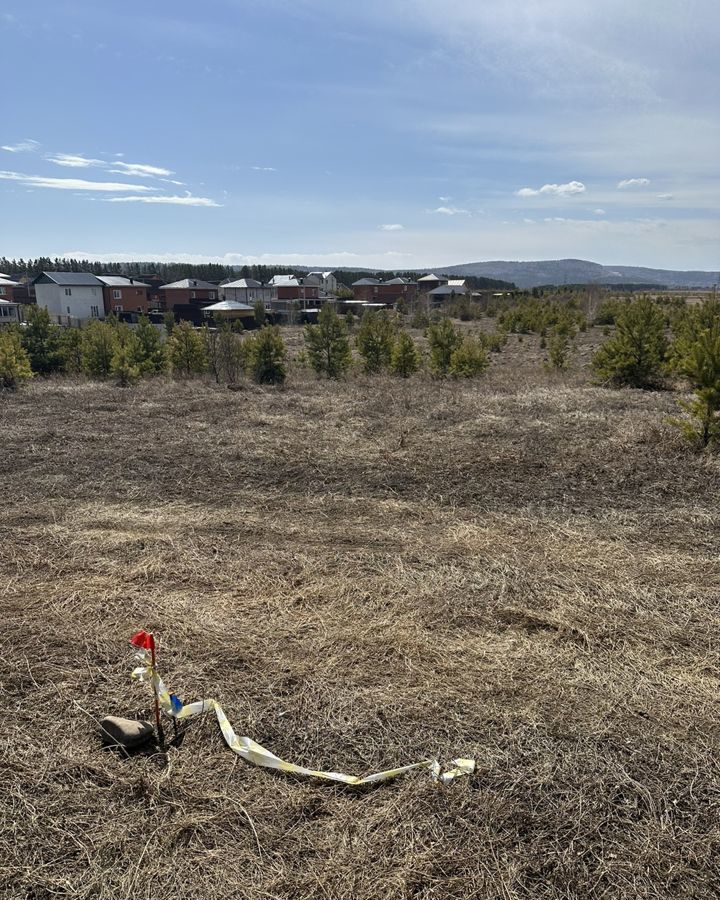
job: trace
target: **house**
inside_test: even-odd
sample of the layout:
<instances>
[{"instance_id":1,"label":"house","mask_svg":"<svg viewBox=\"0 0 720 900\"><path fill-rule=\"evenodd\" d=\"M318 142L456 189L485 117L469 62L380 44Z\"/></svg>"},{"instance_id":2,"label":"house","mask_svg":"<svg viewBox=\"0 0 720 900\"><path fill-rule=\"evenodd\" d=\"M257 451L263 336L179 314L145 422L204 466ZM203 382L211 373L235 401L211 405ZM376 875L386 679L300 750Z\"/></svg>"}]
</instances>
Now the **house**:
<instances>
[{"instance_id":1,"label":"house","mask_svg":"<svg viewBox=\"0 0 720 900\"><path fill-rule=\"evenodd\" d=\"M309 284L307 278L299 278L294 275L276 275L267 283L271 290L270 298L266 303L266 309L280 319L292 320L296 311L316 308L320 300L319 295L320 288L313 278Z\"/></svg>"},{"instance_id":2,"label":"house","mask_svg":"<svg viewBox=\"0 0 720 900\"><path fill-rule=\"evenodd\" d=\"M17 324L20 320L20 304L0 297L0 328L4 325Z\"/></svg>"},{"instance_id":3,"label":"house","mask_svg":"<svg viewBox=\"0 0 720 900\"><path fill-rule=\"evenodd\" d=\"M467 288L463 285L452 286L449 284L439 286L429 291L427 295L431 302L435 305L439 305L447 301L450 301L459 296L465 296L468 292Z\"/></svg>"},{"instance_id":4,"label":"house","mask_svg":"<svg viewBox=\"0 0 720 900\"><path fill-rule=\"evenodd\" d=\"M362 278L352 284L354 299L356 303L373 304L378 304L382 306L392 306L401 301L412 303L416 300L418 285L414 282L405 278L397 277L386 282L373 278Z\"/></svg>"},{"instance_id":5,"label":"house","mask_svg":"<svg viewBox=\"0 0 720 900\"><path fill-rule=\"evenodd\" d=\"M332 271L321 272L319 271L315 271L308 273L308 278L316 279L319 287L321 291L327 294L334 295L337 293L338 284L337 279Z\"/></svg>"},{"instance_id":6,"label":"house","mask_svg":"<svg viewBox=\"0 0 720 900\"><path fill-rule=\"evenodd\" d=\"M8 276L4 275L0 275L0 300L4 300L10 302L14 300L14 291L20 286L18 282L14 281Z\"/></svg>"},{"instance_id":7,"label":"house","mask_svg":"<svg viewBox=\"0 0 720 900\"><path fill-rule=\"evenodd\" d=\"M95 276L89 273L59 272L44 272L33 280L37 305L46 308L53 319L60 324L77 324L89 320L104 317L103 283Z\"/></svg>"},{"instance_id":8,"label":"house","mask_svg":"<svg viewBox=\"0 0 720 900\"><path fill-rule=\"evenodd\" d=\"M123 313L136 312L146 314L153 308L150 304L148 296L148 285L135 279L118 276L108 276L104 275L97 278L103 285L104 311L106 315L112 313Z\"/></svg>"},{"instance_id":9,"label":"house","mask_svg":"<svg viewBox=\"0 0 720 900\"><path fill-rule=\"evenodd\" d=\"M159 290L161 301L164 309L176 311L176 307L192 307L198 308L218 301L218 289L217 285L197 279L188 278L168 284L162 285Z\"/></svg>"},{"instance_id":10,"label":"house","mask_svg":"<svg viewBox=\"0 0 720 900\"><path fill-rule=\"evenodd\" d=\"M219 286L219 290L221 297L225 300L231 300L246 304L253 305L258 300L262 300L264 303L269 302L272 296L272 288L268 285L264 285L260 282L250 278L242 278Z\"/></svg>"}]
</instances>

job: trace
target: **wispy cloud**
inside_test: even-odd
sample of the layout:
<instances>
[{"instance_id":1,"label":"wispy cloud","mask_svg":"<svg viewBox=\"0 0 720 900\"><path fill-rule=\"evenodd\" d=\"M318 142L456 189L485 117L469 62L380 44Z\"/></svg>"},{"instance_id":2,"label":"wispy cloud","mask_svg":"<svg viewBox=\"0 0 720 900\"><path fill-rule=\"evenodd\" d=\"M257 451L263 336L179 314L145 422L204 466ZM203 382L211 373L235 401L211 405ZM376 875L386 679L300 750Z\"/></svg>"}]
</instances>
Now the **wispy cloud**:
<instances>
[{"instance_id":1,"label":"wispy cloud","mask_svg":"<svg viewBox=\"0 0 720 900\"><path fill-rule=\"evenodd\" d=\"M157 188L141 185L110 182L98 182L74 178L58 178L43 176L28 175L10 171L0 171L0 179L20 182L35 187L66 190L105 192L149 192L157 190Z\"/></svg>"},{"instance_id":2,"label":"wispy cloud","mask_svg":"<svg viewBox=\"0 0 720 900\"><path fill-rule=\"evenodd\" d=\"M670 193L665 193L663 194L659 194L657 195L657 199L663 201L669 201L674 199L674 195Z\"/></svg>"},{"instance_id":3,"label":"wispy cloud","mask_svg":"<svg viewBox=\"0 0 720 900\"><path fill-rule=\"evenodd\" d=\"M434 209L433 212L439 214L447 216L462 215L471 215L470 211L466 209L450 206L441 206Z\"/></svg>"},{"instance_id":4,"label":"wispy cloud","mask_svg":"<svg viewBox=\"0 0 720 900\"><path fill-rule=\"evenodd\" d=\"M252 166L251 169L255 171L268 172L275 172L278 170L274 167L264 166Z\"/></svg>"},{"instance_id":5,"label":"wispy cloud","mask_svg":"<svg viewBox=\"0 0 720 900\"><path fill-rule=\"evenodd\" d=\"M122 174L145 177L166 177L175 173L167 168L145 164L133 163L127 163L120 161L113 162L114 167L111 171Z\"/></svg>"},{"instance_id":6,"label":"wispy cloud","mask_svg":"<svg viewBox=\"0 0 720 900\"><path fill-rule=\"evenodd\" d=\"M526 187L522 188L516 192L516 195L522 197L529 197L543 195L553 195L563 197L573 196L585 192L586 188L582 182L576 181L569 181L571 182L560 184L546 184L537 189Z\"/></svg>"},{"instance_id":7,"label":"wispy cloud","mask_svg":"<svg viewBox=\"0 0 720 900\"><path fill-rule=\"evenodd\" d=\"M617 185L618 189L622 189L636 187L642 187L651 184L650 179L643 177L631 178L619 181Z\"/></svg>"},{"instance_id":8,"label":"wispy cloud","mask_svg":"<svg viewBox=\"0 0 720 900\"><path fill-rule=\"evenodd\" d=\"M126 163L117 159L112 162L95 158L90 158L77 154L55 153L45 157L48 161L60 166L74 168L99 168L107 170L112 173L137 177L164 177L174 174L172 170L162 167L138 163Z\"/></svg>"},{"instance_id":9,"label":"wispy cloud","mask_svg":"<svg viewBox=\"0 0 720 900\"><path fill-rule=\"evenodd\" d=\"M74 168L106 167L107 164L102 160L84 157L80 155L59 153L48 155L46 158L48 161L60 166Z\"/></svg>"},{"instance_id":10,"label":"wispy cloud","mask_svg":"<svg viewBox=\"0 0 720 900\"><path fill-rule=\"evenodd\" d=\"M394 223L396 224L383 224L378 226L379 230L388 232L404 230L404 226L401 224Z\"/></svg>"},{"instance_id":11,"label":"wispy cloud","mask_svg":"<svg viewBox=\"0 0 720 900\"><path fill-rule=\"evenodd\" d=\"M606 214L605 210L601 208L597 208L593 210L594 215L602 216Z\"/></svg>"},{"instance_id":12,"label":"wispy cloud","mask_svg":"<svg viewBox=\"0 0 720 900\"><path fill-rule=\"evenodd\" d=\"M14 144L2 145L0 148L5 151L13 153L28 152L36 152L40 146L40 143L31 139L27 139Z\"/></svg>"},{"instance_id":13,"label":"wispy cloud","mask_svg":"<svg viewBox=\"0 0 720 900\"><path fill-rule=\"evenodd\" d=\"M106 198L106 202L136 202L154 204L162 204L201 207L218 207L222 205L209 198L199 197L190 195L184 196L161 196L131 196Z\"/></svg>"}]
</instances>

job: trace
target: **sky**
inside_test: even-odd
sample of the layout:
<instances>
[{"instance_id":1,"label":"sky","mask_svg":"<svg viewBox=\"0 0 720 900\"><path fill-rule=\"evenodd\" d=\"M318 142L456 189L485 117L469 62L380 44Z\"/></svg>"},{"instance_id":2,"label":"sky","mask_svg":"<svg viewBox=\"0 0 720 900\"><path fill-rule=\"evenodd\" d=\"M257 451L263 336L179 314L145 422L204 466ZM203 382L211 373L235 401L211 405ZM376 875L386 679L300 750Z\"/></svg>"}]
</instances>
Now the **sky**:
<instances>
[{"instance_id":1,"label":"sky","mask_svg":"<svg viewBox=\"0 0 720 900\"><path fill-rule=\"evenodd\" d=\"M141 260L365 267L403 270L488 260L583 258L606 264L720 270L720 65L717 52L720 6L717 0L338 0L142 0L51 0L3 0L0 10L2 52L0 148L0 256L70 256L114 261Z\"/></svg>"}]
</instances>

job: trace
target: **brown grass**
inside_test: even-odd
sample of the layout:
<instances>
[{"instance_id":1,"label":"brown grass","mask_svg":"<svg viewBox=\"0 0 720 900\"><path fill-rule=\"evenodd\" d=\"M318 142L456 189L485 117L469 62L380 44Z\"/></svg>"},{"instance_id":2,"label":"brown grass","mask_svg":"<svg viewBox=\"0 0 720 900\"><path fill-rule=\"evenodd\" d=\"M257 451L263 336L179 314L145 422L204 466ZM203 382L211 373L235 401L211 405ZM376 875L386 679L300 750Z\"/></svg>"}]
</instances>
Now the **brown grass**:
<instances>
[{"instance_id":1,"label":"brown grass","mask_svg":"<svg viewBox=\"0 0 720 900\"><path fill-rule=\"evenodd\" d=\"M537 337L515 338L484 379L464 385L358 377L336 386L295 371L287 388L230 391L209 383L157 381L124 391L104 384L38 381L21 394L0 397L0 445L3 461L0 513L2 730L0 734L0 888L8 898L566 898L716 898L720 890L720 783L718 458L689 453L663 419L675 410L674 396L591 387L583 370L555 377L541 371ZM129 634L142 626L160 637L161 670L183 699L216 696L237 728L281 755L306 765L361 773L427 757L475 756L478 773L443 790L421 772L372 790L358 791L276 775L235 760L211 718L192 726L179 749L127 759L100 749L96 719L106 714L151 716L148 690L130 683ZM584 336L582 360L599 333Z\"/></svg>"}]
</instances>

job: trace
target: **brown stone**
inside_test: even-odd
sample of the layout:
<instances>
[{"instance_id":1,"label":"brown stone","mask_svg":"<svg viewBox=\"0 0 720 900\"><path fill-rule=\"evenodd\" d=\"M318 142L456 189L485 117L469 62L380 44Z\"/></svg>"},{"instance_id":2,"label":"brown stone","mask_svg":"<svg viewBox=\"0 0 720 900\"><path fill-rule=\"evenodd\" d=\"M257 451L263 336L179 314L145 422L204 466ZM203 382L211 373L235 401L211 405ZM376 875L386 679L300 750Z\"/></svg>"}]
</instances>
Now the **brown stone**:
<instances>
[{"instance_id":1,"label":"brown stone","mask_svg":"<svg viewBox=\"0 0 720 900\"><path fill-rule=\"evenodd\" d=\"M102 739L105 744L118 745L129 749L137 747L149 741L153 736L153 727L151 723L146 721L126 719L113 716L106 716L100 722Z\"/></svg>"}]
</instances>

